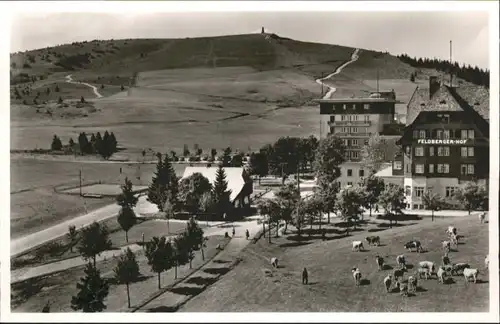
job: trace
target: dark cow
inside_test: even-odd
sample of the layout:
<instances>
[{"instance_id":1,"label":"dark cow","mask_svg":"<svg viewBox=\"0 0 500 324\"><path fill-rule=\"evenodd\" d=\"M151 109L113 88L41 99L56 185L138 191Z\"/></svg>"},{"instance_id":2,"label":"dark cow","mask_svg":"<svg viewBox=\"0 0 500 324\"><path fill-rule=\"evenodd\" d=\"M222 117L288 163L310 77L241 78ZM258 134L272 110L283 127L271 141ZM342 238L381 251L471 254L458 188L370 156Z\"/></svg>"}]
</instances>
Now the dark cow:
<instances>
[{"instance_id":1,"label":"dark cow","mask_svg":"<svg viewBox=\"0 0 500 324\"><path fill-rule=\"evenodd\" d=\"M366 239L367 243L368 241L368 245L374 245L379 246L380 244L380 237L378 236L370 236L366 237Z\"/></svg>"},{"instance_id":2,"label":"dark cow","mask_svg":"<svg viewBox=\"0 0 500 324\"><path fill-rule=\"evenodd\" d=\"M416 249L416 251L420 253L421 252L423 251L422 245L421 245L420 241L414 240L412 241L410 241L404 244L404 247L410 251L411 253L412 251L412 249Z\"/></svg>"}]
</instances>

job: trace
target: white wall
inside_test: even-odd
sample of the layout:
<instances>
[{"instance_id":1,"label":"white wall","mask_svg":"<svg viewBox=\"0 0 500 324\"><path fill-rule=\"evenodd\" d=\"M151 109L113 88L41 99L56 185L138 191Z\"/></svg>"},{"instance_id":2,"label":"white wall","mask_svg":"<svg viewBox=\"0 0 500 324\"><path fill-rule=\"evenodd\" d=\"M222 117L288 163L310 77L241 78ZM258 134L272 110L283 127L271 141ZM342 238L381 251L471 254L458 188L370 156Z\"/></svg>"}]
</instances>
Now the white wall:
<instances>
[{"instance_id":1,"label":"white wall","mask_svg":"<svg viewBox=\"0 0 500 324\"><path fill-rule=\"evenodd\" d=\"M341 176L336 180L341 183L341 187L348 185L348 182L352 182L352 186L357 184L361 181L362 177L359 176L359 170L364 170L363 165L359 162L344 162L346 163L340 165L341 171ZM352 176L347 176L348 172L348 168L352 170ZM365 169L365 172L364 177L368 176L368 173Z\"/></svg>"}]
</instances>

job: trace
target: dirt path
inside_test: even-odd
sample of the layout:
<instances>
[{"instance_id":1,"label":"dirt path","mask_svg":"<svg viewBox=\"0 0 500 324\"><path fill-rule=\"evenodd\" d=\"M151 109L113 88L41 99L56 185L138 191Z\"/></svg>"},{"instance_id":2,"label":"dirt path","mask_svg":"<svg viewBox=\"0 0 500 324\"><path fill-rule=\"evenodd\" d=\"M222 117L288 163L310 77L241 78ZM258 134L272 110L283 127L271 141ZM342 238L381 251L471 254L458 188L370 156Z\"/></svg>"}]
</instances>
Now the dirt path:
<instances>
[{"instance_id":1,"label":"dirt path","mask_svg":"<svg viewBox=\"0 0 500 324\"><path fill-rule=\"evenodd\" d=\"M333 93L337 90L334 86L333 88L322 81L329 79L334 76L340 73L345 67L359 59L359 49L356 49L352 55L351 60L338 67L334 72L330 74L323 78L318 79L317 78L316 83L326 86L329 90L324 96L323 99L329 99Z\"/></svg>"},{"instance_id":2,"label":"dirt path","mask_svg":"<svg viewBox=\"0 0 500 324\"><path fill-rule=\"evenodd\" d=\"M101 98L103 97L98 91L97 87L94 86L90 84L82 82L73 81L71 75L71 74L66 76L66 82L68 83L75 84L79 84L87 86L91 88L92 88L93 91L97 98Z\"/></svg>"}]
</instances>

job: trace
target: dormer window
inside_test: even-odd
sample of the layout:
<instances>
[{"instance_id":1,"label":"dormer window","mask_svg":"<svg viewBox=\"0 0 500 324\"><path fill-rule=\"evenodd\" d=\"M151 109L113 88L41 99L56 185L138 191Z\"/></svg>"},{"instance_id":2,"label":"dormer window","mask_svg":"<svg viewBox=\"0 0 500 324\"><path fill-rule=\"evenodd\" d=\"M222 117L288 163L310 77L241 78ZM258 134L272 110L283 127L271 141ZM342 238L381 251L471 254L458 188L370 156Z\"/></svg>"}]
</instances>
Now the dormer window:
<instances>
[{"instance_id":1,"label":"dormer window","mask_svg":"<svg viewBox=\"0 0 500 324\"><path fill-rule=\"evenodd\" d=\"M438 103L442 104L446 104L446 101L444 100L442 100Z\"/></svg>"},{"instance_id":2,"label":"dormer window","mask_svg":"<svg viewBox=\"0 0 500 324\"><path fill-rule=\"evenodd\" d=\"M421 103L420 106L425 106L425 103Z\"/></svg>"}]
</instances>

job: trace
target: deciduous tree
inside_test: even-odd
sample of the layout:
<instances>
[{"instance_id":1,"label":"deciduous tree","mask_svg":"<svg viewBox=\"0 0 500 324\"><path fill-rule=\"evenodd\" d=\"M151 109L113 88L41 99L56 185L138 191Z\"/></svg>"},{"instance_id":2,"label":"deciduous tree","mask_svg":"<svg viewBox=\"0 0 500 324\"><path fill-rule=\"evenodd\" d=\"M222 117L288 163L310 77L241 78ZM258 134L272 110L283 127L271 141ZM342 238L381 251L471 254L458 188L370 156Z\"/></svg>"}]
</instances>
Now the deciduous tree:
<instances>
[{"instance_id":1,"label":"deciduous tree","mask_svg":"<svg viewBox=\"0 0 500 324\"><path fill-rule=\"evenodd\" d=\"M161 285L160 276L162 272L167 270L171 268L173 264L174 259L173 257L174 253L173 248L171 242L164 237L153 237L150 241L146 243L146 250L145 254L148 260L148 265L150 265L153 272L157 273L158 277L158 289L161 289Z\"/></svg>"},{"instance_id":2,"label":"deciduous tree","mask_svg":"<svg viewBox=\"0 0 500 324\"><path fill-rule=\"evenodd\" d=\"M137 218L133 209L127 206L125 206L120 209L117 220L121 228L125 231L126 237L126 241L128 244L128 232L133 226L137 224Z\"/></svg>"},{"instance_id":3,"label":"deciduous tree","mask_svg":"<svg viewBox=\"0 0 500 324\"><path fill-rule=\"evenodd\" d=\"M330 135L320 141L315 155L314 168L318 178L322 178L322 181L334 182L340 175L340 166L345 160L345 147L342 140L335 135Z\"/></svg>"},{"instance_id":4,"label":"deciduous tree","mask_svg":"<svg viewBox=\"0 0 500 324\"><path fill-rule=\"evenodd\" d=\"M109 237L109 232L106 226L96 222L94 222L89 226L83 229L81 233L80 246L79 244L78 250L82 257L87 260L92 258L93 262L95 268L96 265L96 257L105 251L112 247L112 243Z\"/></svg>"},{"instance_id":5,"label":"deciduous tree","mask_svg":"<svg viewBox=\"0 0 500 324\"><path fill-rule=\"evenodd\" d=\"M251 153L250 158L249 165L250 163L250 173L254 175L257 175L259 180L259 186L261 181L261 177L264 177L268 175L269 171L268 164L268 159L266 153L262 151L255 153Z\"/></svg>"},{"instance_id":6,"label":"deciduous tree","mask_svg":"<svg viewBox=\"0 0 500 324\"><path fill-rule=\"evenodd\" d=\"M130 297L130 283L134 282L139 278L140 274L139 266L137 261L135 255L130 248L127 248L124 254L121 255L114 270L114 276L118 283L126 285L127 294L128 308L132 307L131 306Z\"/></svg>"},{"instance_id":7,"label":"deciduous tree","mask_svg":"<svg viewBox=\"0 0 500 324\"><path fill-rule=\"evenodd\" d=\"M431 191L432 190L428 190L423 194L422 199L422 201L425 206L426 209L431 210L431 220L434 221L434 212L438 210L443 203L442 197L438 194Z\"/></svg>"},{"instance_id":8,"label":"deciduous tree","mask_svg":"<svg viewBox=\"0 0 500 324\"><path fill-rule=\"evenodd\" d=\"M384 190L380 196L379 201L380 205L384 208L386 216L390 218L390 226L392 229L392 223L393 217L397 216L402 215L402 211L405 207L405 199L404 190L401 186L394 184L390 183L385 186Z\"/></svg>"},{"instance_id":9,"label":"deciduous tree","mask_svg":"<svg viewBox=\"0 0 500 324\"><path fill-rule=\"evenodd\" d=\"M199 211L199 202L203 194L212 190L212 186L207 178L200 173L194 173L188 177L181 180L179 186L179 198L185 210L193 214L197 214Z\"/></svg>"},{"instance_id":10,"label":"deciduous tree","mask_svg":"<svg viewBox=\"0 0 500 324\"><path fill-rule=\"evenodd\" d=\"M373 205L377 203L379 197L382 193L385 187L384 180L371 174L369 177L363 179L362 186L365 192L365 206L363 207L369 208L370 218L372 215L372 211Z\"/></svg>"},{"instance_id":11,"label":"deciduous tree","mask_svg":"<svg viewBox=\"0 0 500 324\"><path fill-rule=\"evenodd\" d=\"M357 186L353 187L347 187L343 189L338 193L337 202L337 209L339 213L341 218L347 222L347 230L346 234L349 235L349 228L352 222L354 224L354 228L356 227L356 223L363 211L362 207L364 203L363 201L364 195L361 188Z\"/></svg>"}]
</instances>

